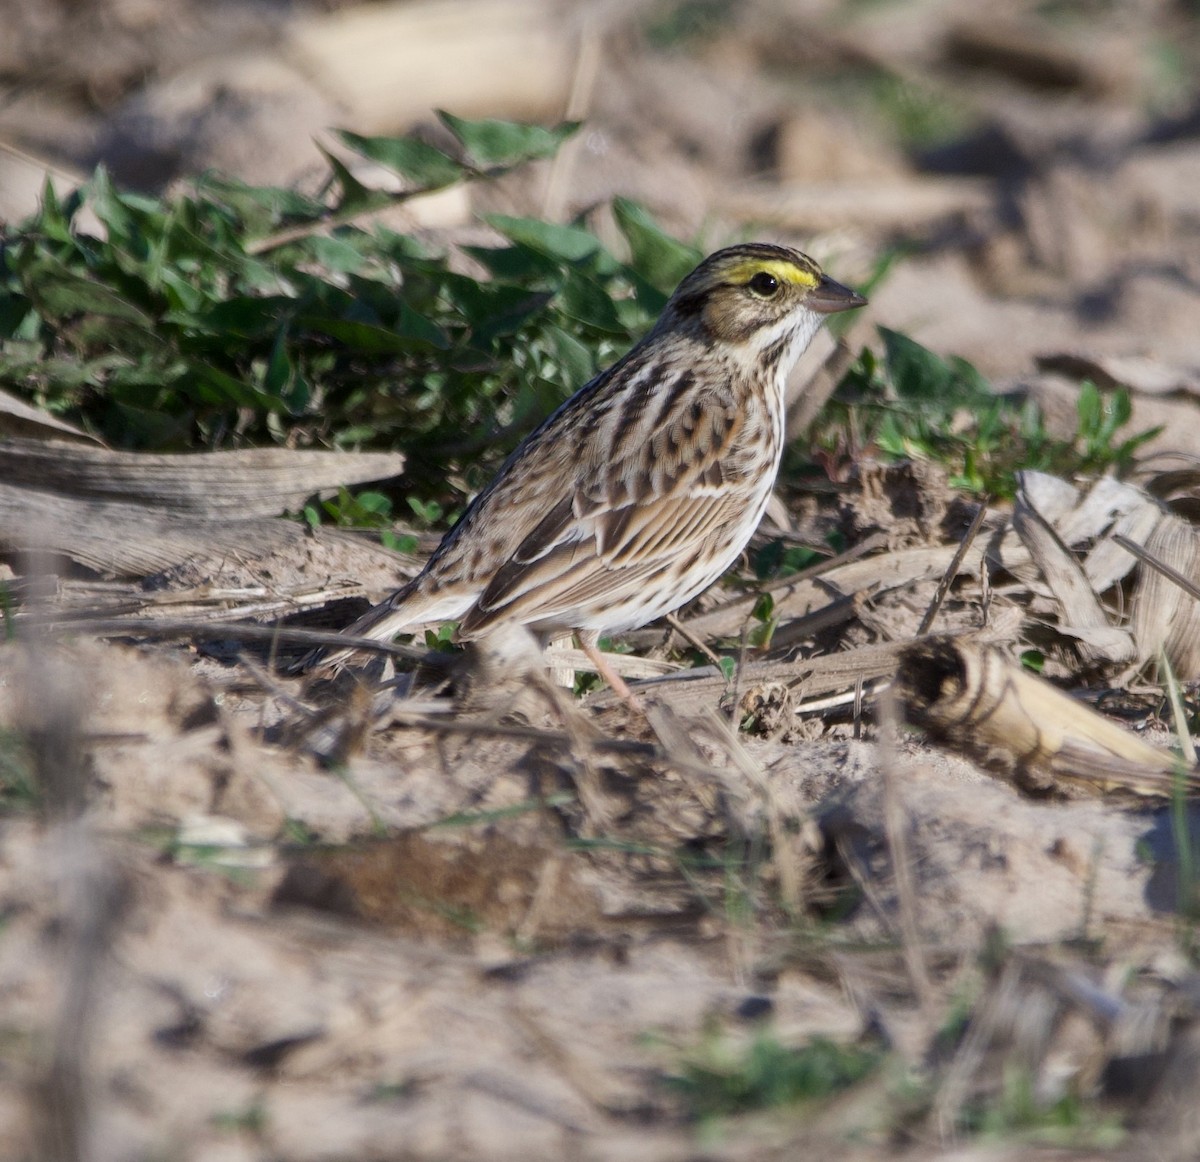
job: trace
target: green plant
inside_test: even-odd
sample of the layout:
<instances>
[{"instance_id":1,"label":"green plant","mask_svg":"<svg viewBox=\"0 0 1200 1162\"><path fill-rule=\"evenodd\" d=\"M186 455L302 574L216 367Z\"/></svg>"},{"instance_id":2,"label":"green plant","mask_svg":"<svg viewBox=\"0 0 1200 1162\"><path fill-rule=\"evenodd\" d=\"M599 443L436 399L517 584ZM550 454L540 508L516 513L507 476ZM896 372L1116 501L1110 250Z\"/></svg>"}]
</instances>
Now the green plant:
<instances>
[{"instance_id":1,"label":"green plant","mask_svg":"<svg viewBox=\"0 0 1200 1162\"><path fill-rule=\"evenodd\" d=\"M718 1035L710 1036L685 1062L678 1073L667 1080L673 1089L681 1095L690 1114L697 1118L711 1118L825 1098L864 1079L880 1065L883 1056L878 1049L839 1044L820 1036L799 1047L786 1046L767 1030L760 1031L748 1045L738 1045Z\"/></svg>"},{"instance_id":2,"label":"green plant","mask_svg":"<svg viewBox=\"0 0 1200 1162\"><path fill-rule=\"evenodd\" d=\"M326 522L339 526L361 529L375 529L379 531L381 543L393 552L409 555L414 554L419 546L419 539L411 533L398 533L394 531L393 503L390 497L378 491L368 490L353 494L343 487L334 498L304 505L302 516L308 525L314 527Z\"/></svg>"},{"instance_id":3,"label":"green plant","mask_svg":"<svg viewBox=\"0 0 1200 1162\"><path fill-rule=\"evenodd\" d=\"M442 652L454 652L454 636L458 626L458 621L443 622L435 629L426 629L424 633L424 640L426 648L431 651Z\"/></svg>"},{"instance_id":4,"label":"green plant","mask_svg":"<svg viewBox=\"0 0 1200 1162\"><path fill-rule=\"evenodd\" d=\"M779 538L767 543L760 549L752 554L751 564L756 578L763 581L786 576L802 570L824 559L824 555L806 546L789 544Z\"/></svg>"},{"instance_id":5,"label":"green plant","mask_svg":"<svg viewBox=\"0 0 1200 1162\"><path fill-rule=\"evenodd\" d=\"M751 628L747 637L748 644L756 648L768 649L778 621L774 611L774 599L770 593L763 593L758 596L751 612L751 618L756 624Z\"/></svg>"},{"instance_id":6,"label":"green plant","mask_svg":"<svg viewBox=\"0 0 1200 1162\"><path fill-rule=\"evenodd\" d=\"M1051 1099L1038 1098L1028 1069L1011 1065L1004 1068L1001 1091L989 1100L972 1103L964 1112L961 1128L967 1133L1011 1143L1014 1139L1048 1146L1104 1148L1119 1145L1126 1135L1116 1115L1108 1113L1070 1093Z\"/></svg>"},{"instance_id":7,"label":"green plant","mask_svg":"<svg viewBox=\"0 0 1200 1162\"><path fill-rule=\"evenodd\" d=\"M613 210L632 257L621 263L580 226L492 215L499 244L463 248L482 274L463 274L460 262L374 220L377 211L455 182L486 181L534 158L547 157L573 130L442 116L458 147L453 155L417 139L339 134L343 149L390 170L402 193L368 188L339 157L328 155L329 175L320 197L206 176L186 192L160 199L119 191L101 169L85 188L61 200L48 185L40 212L0 238L0 384L126 448L156 449L260 443L396 447L409 454L408 491L453 512L532 424L642 334L697 253L660 232L637 205L619 200ZM80 223L86 206L104 229L90 234Z\"/></svg>"},{"instance_id":8,"label":"green plant","mask_svg":"<svg viewBox=\"0 0 1200 1162\"><path fill-rule=\"evenodd\" d=\"M954 90L920 83L884 70L871 73L864 87L876 116L889 129L901 146L912 149L928 148L949 142L962 135L969 129L974 116L968 106L954 97Z\"/></svg>"},{"instance_id":9,"label":"green plant","mask_svg":"<svg viewBox=\"0 0 1200 1162\"><path fill-rule=\"evenodd\" d=\"M264 1105L256 1100L242 1108L216 1112L211 1115L209 1121L217 1129L232 1133L245 1133L255 1137L264 1133L268 1124L268 1115Z\"/></svg>"},{"instance_id":10,"label":"green plant","mask_svg":"<svg viewBox=\"0 0 1200 1162\"><path fill-rule=\"evenodd\" d=\"M0 727L0 814L12 811L27 811L36 808L41 800L41 793L36 780L32 763L23 736L17 731Z\"/></svg>"},{"instance_id":11,"label":"green plant","mask_svg":"<svg viewBox=\"0 0 1200 1162\"><path fill-rule=\"evenodd\" d=\"M648 42L659 49L680 49L710 40L723 30L731 22L732 8L723 0L669 0L651 7L643 23Z\"/></svg>"},{"instance_id":12,"label":"green plant","mask_svg":"<svg viewBox=\"0 0 1200 1162\"><path fill-rule=\"evenodd\" d=\"M946 465L952 487L990 496L1011 497L1015 489L1014 473L1019 469L1037 469L1066 477L1128 471L1138 450L1157 433L1153 430L1119 438L1132 413L1128 394L1121 389L1103 395L1090 381L1081 386L1077 405L1078 421L1074 437L1064 440L1049 434L1039 409L1031 402L1018 402L993 394L985 378L966 360L941 357L904 335L880 326L882 358L865 348L839 385L839 405L831 408L815 440L828 456L844 448L848 432L857 445L871 444L888 457L929 459Z\"/></svg>"}]
</instances>

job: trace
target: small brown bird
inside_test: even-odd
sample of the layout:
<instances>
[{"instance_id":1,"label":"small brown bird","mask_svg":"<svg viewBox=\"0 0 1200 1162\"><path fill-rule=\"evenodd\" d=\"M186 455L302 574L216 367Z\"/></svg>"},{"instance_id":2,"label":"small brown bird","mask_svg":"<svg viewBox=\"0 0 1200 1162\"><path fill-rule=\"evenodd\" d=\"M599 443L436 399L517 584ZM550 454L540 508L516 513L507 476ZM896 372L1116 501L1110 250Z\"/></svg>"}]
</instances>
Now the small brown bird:
<instances>
[{"instance_id":1,"label":"small brown bird","mask_svg":"<svg viewBox=\"0 0 1200 1162\"><path fill-rule=\"evenodd\" d=\"M458 619L457 641L477 639L502 622L522 623L543 639L572 630L599 671L619 693L629 693L596 646L600 635L640 627L684 605L716 581L740 555L757 527L773 489L784 444L785 384L790 371L829 314L863 305L867 299L827 277L813 260L792 248L760 243L734 246L714 253L683 279L650 333L623 358L582 387L521 443L444 538L421 573L345 631L383 641L416 624ZM348 649L323 658L325 665L344 663Z\"/></svg>"}]
</instances>

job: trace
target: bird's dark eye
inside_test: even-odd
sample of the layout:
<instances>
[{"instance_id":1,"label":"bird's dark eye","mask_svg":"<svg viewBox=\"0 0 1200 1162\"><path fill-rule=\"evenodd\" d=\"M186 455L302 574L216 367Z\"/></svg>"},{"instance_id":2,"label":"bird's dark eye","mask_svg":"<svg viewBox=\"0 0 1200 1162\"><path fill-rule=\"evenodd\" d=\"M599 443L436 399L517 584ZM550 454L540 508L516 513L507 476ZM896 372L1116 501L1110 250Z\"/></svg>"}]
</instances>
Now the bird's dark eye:
<instances>
[{"instance_id":1,"label":"bird's dark eye","mask_svg":"<svg viewBox=\"0 0 1200 1162\"><path fill-rule=\"evenodd\" d=\"M772 297L778 292L780 284L778 279L773 275L765 271L760 271L751 278L748 284L751 291L761 297L768 298Z\"/></svg>"}]
</instances>

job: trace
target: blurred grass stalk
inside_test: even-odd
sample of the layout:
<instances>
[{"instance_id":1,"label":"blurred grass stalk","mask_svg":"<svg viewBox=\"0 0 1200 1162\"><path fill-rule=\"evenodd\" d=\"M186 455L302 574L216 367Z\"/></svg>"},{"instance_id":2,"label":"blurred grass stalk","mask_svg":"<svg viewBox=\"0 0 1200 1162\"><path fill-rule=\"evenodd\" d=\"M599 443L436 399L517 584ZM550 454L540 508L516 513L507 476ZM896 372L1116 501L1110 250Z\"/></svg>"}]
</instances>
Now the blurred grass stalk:
<instances>
[{"instance_id":1,"label":"blurred grass stalk","mask_svg":"<svg viewBox=\"0 0 1200 1162\"><path fill-rule=\"evenodd\" d=\"M56 651L54 644L34 636L17 645L24 652L23 687L17 726L27 748L44 823L45 880L56 893L54 940L58 954L49 968L57 978L57 1003L54 1015L34 1058L28 1086L33 1156L45 1162L85 1162L95 1156L89 1072L90 1049L103 970L121 908L122 886L116 868L98 841L86 816L87 757L82 726L87 689L84 676ZM28 576L52 578L51 564L43 554L30 559Z\"/></svg>"}]
</instances>

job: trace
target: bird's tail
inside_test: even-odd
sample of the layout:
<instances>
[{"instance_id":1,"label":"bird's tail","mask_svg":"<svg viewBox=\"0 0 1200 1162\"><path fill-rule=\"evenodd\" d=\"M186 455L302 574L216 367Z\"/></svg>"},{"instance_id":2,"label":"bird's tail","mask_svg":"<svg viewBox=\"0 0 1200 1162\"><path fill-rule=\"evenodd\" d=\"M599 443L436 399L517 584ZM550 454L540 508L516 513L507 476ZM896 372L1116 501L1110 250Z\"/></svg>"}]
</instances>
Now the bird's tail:
<instances>
[{"instance_id":1,"label":"bird's tail","mask_svg":"<svg viewBox=\"0 0 1200 1162\"><path fill-rule=\"evenodd\" d=\"M348 639L363 639L371 641L387 641L409 626L422 620L422 611L409 608L417 582L413 581L398 590L382 602L374 606L341 633ZM356 645L350 643L345 647L318 647L301 658L293 672L306 673L319 670L323 672L334 673L344 668L356 655L362 656Z\"/></svg>"}]
</instances>

